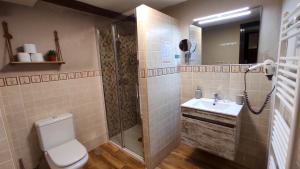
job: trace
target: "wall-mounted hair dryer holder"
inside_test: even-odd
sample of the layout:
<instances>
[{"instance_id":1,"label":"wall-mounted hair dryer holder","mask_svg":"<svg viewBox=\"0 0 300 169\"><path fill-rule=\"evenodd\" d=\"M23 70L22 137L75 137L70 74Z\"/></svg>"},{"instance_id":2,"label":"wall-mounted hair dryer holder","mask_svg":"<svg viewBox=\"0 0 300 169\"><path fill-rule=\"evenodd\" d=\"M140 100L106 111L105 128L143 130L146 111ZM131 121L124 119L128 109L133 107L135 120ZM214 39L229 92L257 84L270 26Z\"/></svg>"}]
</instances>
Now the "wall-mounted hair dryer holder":
<instances>
[{"instance_id":1,"label":"wall-mounted hair dryer holder","mask_svg":"<svg viewBox=\"0 0 300 169\"><path fill-rule=\"evenodd\" d=\"M248 97L246 81L246 76L248 72L262 67L264 73L268 79L268 80L272 80L273 75L275 71L275 64L272 60L268 59L261 63L257 64L248 68L244 75L244 93L245 101L246 105L252 113L256 114L260 114L263 111L267 104L270 99L271 95L275 88L275 85L272 89L267 95L263 104L259 110L257 111L255 111L252 107L249 102L249 97Z\"/></svg>"},{"instance_id":2,"label":"wall-mounted hair dryer holder","mask_svg":"<svg viewBox=\"0 0 300 169\"><path fill-rule=\"evenodd\" d=\"M272 80L273 75L275 71L275 65L274 61L273 61L269 59L266 60L262 63L261 63L254 65L247 69L246 73L248 73L248 72L262 67L264 74L267 76L268 80Z\"/></svg>"}]
</instances>

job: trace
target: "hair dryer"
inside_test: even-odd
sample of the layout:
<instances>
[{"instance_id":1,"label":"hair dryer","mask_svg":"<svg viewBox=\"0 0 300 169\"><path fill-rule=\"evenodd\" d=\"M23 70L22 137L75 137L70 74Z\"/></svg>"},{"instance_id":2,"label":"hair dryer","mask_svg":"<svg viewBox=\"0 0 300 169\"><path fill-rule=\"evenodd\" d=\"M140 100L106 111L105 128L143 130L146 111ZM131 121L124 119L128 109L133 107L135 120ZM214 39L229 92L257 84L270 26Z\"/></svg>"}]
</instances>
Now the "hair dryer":
<instances>
[{"instance_id":1,"label":"hair dryer","mask_svg":"<svg viewBox=\"0 0 300 169\"><path fill-rule=\"evenodd\" d=\"M275 71L275 65L273 61L269 59L268 59L261 63L257 64L248 68L244 75L244 83L245 87L244 90L244 94L246 105L252 113L256 114L260 114L263 110L267 104L271 96L271 95L275 88L275 85L272 89L267 95L263 104L258 111L255 111L252 107L249 102L249 97L248 97L246 81L246 76L248 72L257 68L263 67L263 71L266 76L267 76L268 80L272 80L272 77Z\"/></svg>"},{"instance_id":2,"label":"hair dryer","mask_svg":"<svg viewBox=\"0 0 300 169\"><path fill-rule=\"evenodd\" d=\"M252 66L249 68L248 68L247 72L255 69L261 67L263 67L263 71L266 76L267 76L268 80L272 80L272 77L275 71L275 65L273 61L269 59L266 60L262 63L257 64Z\"/></svg>"}]
</instances>

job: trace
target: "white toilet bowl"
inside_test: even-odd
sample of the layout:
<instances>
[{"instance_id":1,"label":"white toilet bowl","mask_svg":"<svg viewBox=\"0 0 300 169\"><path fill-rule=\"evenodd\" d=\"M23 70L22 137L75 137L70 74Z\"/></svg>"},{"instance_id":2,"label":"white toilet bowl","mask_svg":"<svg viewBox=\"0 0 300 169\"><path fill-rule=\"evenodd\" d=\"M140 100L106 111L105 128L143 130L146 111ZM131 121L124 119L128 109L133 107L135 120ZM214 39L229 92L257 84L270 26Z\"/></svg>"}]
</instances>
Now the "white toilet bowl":
<instances>
[{"instance_id":1,"label":"white toilet bowl","mask_svg":"<svg viewBox=\"0 0 300 169\"><path fill-rule=\"evenodd\" d=\"M71 113L66 113L61 115L40 120L35 123L41 149L44 151L47 162L51 169L80 169L83 165L87 163L88 159L88 153L86 149L80 142L76 140L74 128L73 123L73 117Z\"/></svg>"}]
</instances>

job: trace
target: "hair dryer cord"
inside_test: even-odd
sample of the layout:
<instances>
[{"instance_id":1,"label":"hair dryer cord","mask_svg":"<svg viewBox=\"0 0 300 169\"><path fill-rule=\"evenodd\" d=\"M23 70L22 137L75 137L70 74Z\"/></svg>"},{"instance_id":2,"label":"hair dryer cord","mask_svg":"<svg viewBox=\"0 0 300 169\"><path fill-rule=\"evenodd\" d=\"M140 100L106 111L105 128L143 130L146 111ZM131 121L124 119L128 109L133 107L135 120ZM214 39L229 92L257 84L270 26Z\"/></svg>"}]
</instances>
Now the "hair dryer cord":
<instances>
[{"instance_id":1,"label":"hair dryer cord","mask_svg":"<svg viewBox=\"0 0 300 169\"><path fill-rule=\"evenodd\" d=\"M246 78L246 76L249 71L250 70L247 70L244 75L244 92L245 102L247 106L251 112L258 115L259 114L263 111L267 104L270 99L271 95L275 88L275 85L272 89L267 95L263 104L259 110L257 111L256 111L252 108L250 102L249 104L249 99L247 91Z\"/></svg>"}]
</instances>

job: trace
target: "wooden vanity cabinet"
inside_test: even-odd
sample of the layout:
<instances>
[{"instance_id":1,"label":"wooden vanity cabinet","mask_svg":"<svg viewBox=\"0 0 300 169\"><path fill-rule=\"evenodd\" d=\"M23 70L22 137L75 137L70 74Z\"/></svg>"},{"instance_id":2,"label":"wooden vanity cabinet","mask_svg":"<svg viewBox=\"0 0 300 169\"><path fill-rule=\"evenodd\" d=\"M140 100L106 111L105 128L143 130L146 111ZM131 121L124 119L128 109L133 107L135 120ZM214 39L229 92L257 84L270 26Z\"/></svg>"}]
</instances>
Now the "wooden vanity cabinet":
<instances>
[{"instance_id":1,"label":"wooden vanity cabinet","mask_svg":"<svg viewBox=\"0 0 300 169\"><path fill-rule=\"evenodd\" d=\"M181 109L182 115L182 123L181 136L182 142L193 147L196 147L211 153L222 157L230 160L234 160L237 149L239 142L241 114L240 112L238 116L233 116L217 113L211 112L207 112L195 109L182 107Z\"/></svg>"}]
</instances>

